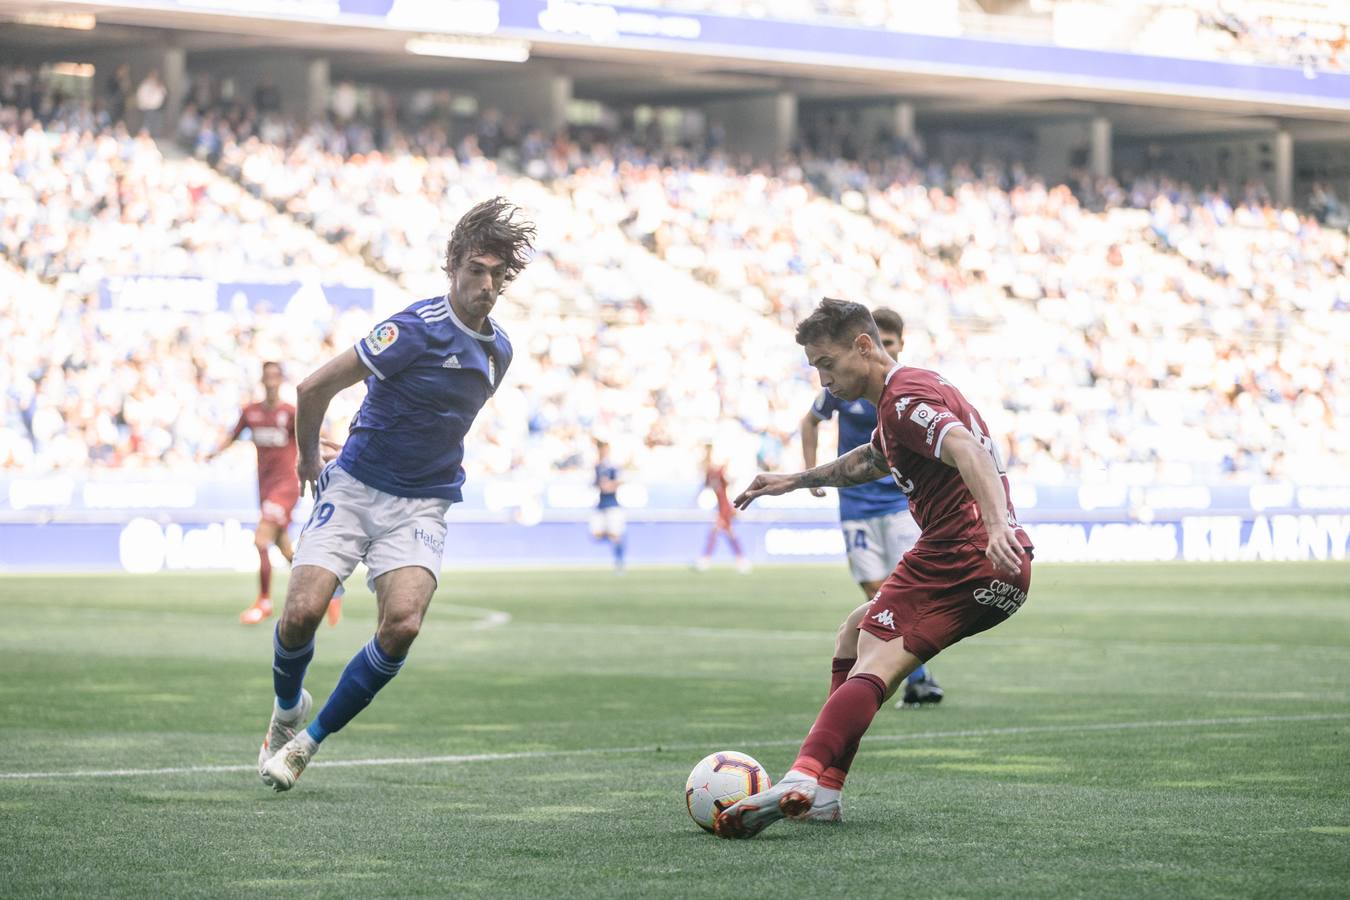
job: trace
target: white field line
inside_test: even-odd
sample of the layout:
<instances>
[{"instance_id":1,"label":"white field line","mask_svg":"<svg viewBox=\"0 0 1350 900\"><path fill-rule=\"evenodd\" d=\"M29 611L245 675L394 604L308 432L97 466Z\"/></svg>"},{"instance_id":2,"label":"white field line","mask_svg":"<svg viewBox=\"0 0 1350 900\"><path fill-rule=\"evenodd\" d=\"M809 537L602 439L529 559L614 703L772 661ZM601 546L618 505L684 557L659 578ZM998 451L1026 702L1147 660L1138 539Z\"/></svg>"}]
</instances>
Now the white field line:
<instances>
[{"instance_id":1,"label":"white field line","mask_svg":"<svg viewBox=\"0 0 1350 900\"><path fill-rule=\"evenodd\" d=\"M901 742L1061 733L1081 733L1167 729L1189 729L1299 722L1350 720L1350 712L1281 716L1259 716L1049 725L1018 726L866 736L868 743ZM492 753L315 761L312 767L323 768L447 764L564 758L603 755L624 755L691 751L705 752L707 744L668 744L640 746ZM0 772L0 780L27 780L90 778L101 779L171 775L257 772L256 764L41 772ZM792 746L800 743L800 738L725 742L726 747L767 747Z\"/></svg>"},{"instance_id":2,"label":"white field line","mask_svg":"<svg viewBox=\"0 0 1350 900\"><path fill-rule=\"evenodd\" d=\"M469 631L487 630L508 625L512 620L512 616L506 612L477 607L452 604L437 604L438 609L471 614L479 617L467 626Z\"/></svg>"}]
</instances>

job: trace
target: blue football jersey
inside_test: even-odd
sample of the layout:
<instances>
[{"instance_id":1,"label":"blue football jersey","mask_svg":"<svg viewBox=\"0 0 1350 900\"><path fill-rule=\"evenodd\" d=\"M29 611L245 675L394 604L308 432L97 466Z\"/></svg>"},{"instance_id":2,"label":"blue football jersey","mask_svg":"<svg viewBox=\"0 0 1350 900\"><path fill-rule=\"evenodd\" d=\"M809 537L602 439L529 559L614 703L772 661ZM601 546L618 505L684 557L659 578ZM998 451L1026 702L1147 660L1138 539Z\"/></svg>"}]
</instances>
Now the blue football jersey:
<instances>
[{"instance_id":1,"label":"blue football jersey","mask_svg":"<svg viewBox=\"0 0 1350 900\"><path fill-rule=\"evenodd\" d=\"M402 497L435 497L457 502L462 500L464 439L477 414L500 383L512 359L512 347L505 333L489 318L486 333L472 332L455 314L446 297L420 300L377 326L354 347L371 374L365 381L368 391L337 462L347 472L369 486Z\"/></svg>"},{"instance_id":2,"label":"blue football jersey","mask_svg":"<svg viewBox=\"0 0 1350 900\"><path fill-rule=\"evenodd\" d=\"M871 440L877 421L877 409L869 400L841 401L827 390L822 390L812 407L813 414L823 422L836 414L839 418L839 441L838 452L840 456ZM839 489L840 511L841 520L847 521L874 518L907 509L909 501L888 475L873 482Z\"/></svg>"},{"instance_id":3,"label":"blue football jersey","mask_svg":"<svg viewBox=\"0 0 1350 900\"><path fill-rule=\"evenodd\" d=\"M620 469L611 463L605 463L597 464L595 472L595 484L598 489L603 478L617 482L620 478ZM616 492L608 492L600 490L597 509L605 509L619 506Z\"/></svg>"}]
</instances>

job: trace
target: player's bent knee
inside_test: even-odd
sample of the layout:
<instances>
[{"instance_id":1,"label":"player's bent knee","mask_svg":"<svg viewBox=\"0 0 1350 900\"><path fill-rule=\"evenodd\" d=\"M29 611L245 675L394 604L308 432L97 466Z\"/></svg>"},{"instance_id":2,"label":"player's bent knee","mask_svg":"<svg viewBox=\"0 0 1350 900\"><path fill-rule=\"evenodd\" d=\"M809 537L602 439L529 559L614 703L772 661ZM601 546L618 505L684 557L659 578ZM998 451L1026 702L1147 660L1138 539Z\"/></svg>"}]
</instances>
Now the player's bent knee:
<instances>
[{"instance_id":1,"label":"player's bent knee","mask_svg":"<svg viewBox=\"0 0 1350 900\"><path fill-rule=\"evenodd\" d=\"M860 632L858 642L858 663L853 670L854 674L867 673L882 678L888 685L888 697L910 673L923 664L923 660L905 648L903 638L897 637L888 641L866 632Z\"/></svg>"},{"instance_id":2,"label":"player's bent knee","mask_svg":"<svg viewBox=\"0 0 1350 900\"><path fill-rule=\"evenodd\" d=\"M418 615L410 615L382 622L377 635L381 648L393 657L402 657L407 653L420 632L422 617Z\"/></svg>"},{"instance_id":3,"label":"player's bent knee","mask_svg":"<svg viewBox=\"0 0 1350 900\"><path fill-rule=\"evenodd\" d=\"M279 626L283 642L288 646L306 643L317 628L326 613L329 602L338 583L337 575L321 567L304 565L296 567L292 572Z\"/></svg>"},{"instance_id":4,"label":"player's bent knee","mask_svg":"<svg viewBox=\"0 0 1350 900\"><path fill-rule=\"evenodd\" d=\"M837 632L835 657L846 658L857 657L859 626L867 611L869 604L864 603L852 611L841 623Z\"/></svg>"}]
</instances>

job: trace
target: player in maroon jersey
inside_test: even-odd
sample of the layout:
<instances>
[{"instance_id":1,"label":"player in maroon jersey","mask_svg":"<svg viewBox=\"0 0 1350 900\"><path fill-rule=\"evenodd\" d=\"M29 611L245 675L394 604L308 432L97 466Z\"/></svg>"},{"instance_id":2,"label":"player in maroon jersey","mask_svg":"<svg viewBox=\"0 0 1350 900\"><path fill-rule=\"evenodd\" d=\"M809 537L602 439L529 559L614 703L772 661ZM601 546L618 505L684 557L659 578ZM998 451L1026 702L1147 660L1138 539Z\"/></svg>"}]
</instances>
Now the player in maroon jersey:
<instances>
[{"instance_id":1,"label":"player in maroon jersey","mask_svg":"<svg viewBox=\"0 0 1350 900\"><path fill-rule=\"evenodd\" d=\"M248 429L256 448L260 507L260 520L255 531L255 542L260 562L260 590L256 602L239 614L243 624L256 624L272 614L270 594L271 571L270 548L275 544L288 562L293 558L293 548L287 529L300 494L300 487L296 473L297 446L295 430L295 407L281 401L279 392L284 379L282 367L278 362L265 362L263 366L262 383L265 393L265 400L245 406L234 428L219 448L208 455L207 462L215 459ZM336 625L341 615L341 586L330 602L328 614L329 625Z\"/></svg>"},{"instance_id":2,"label":"player in maroon jersey","mask_svg":"<svg viewBox=\"0 0 1350 900\"><path fill-rule=\"evenodd\" d=\"M898 365L882 348L875 323L864 305L826 298L798 327L796 337L827 390L847 403L864 396L878 408L878 424L873 440L825 465L794 474L760 474L735 501L742 510L757 497L805 488L862 484L890 474L906 495L922 536L879 589L859 627L858 658L848 679L832 691L790 770L776 786L739 802L717 816L716 834L730 838L749 838L783 817L805 818L834 789L821 787L820 780L841 784L876 711L908 674L950 645L1002 622L1022 605L1029 590L1032 543L1017 522L999 455L981 416L959 391L935 372Z\"/></svg>"},{"instance_id":3,"label":"player in maroon jersey","mask_svg":"<svg viewBox=\"0 0 1350 900\"><path fill-rule=\"evenodd\" d=\"M710 442L705 448L704 470L705 474L705 487L713 490L717 501L717 513L715 521L708 534L703 554L695 566L700 571L706 571L710 566L718 534L724 534L735 556L737 570L743 574L748 573L750 569L748 560L744 556L742 548L733 531L734 508L727 494L728 484L725 465L715 464L713 455L714 447Z\"/></svg>"}]
</instances>

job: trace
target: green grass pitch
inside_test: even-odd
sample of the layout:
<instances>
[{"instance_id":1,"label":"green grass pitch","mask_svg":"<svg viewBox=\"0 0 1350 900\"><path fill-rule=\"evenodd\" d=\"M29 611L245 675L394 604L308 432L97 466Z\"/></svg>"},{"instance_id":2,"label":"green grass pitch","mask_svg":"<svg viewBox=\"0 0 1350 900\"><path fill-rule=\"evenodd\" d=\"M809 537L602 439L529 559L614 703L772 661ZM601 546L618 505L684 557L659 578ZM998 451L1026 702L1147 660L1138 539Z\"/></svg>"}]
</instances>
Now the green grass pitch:
<instances>
[{"instance_id":1,"label":"green grass pitch","mask_svg":"<svg viewBox=\"0 0 1350 900\"><path fill-rule=\"evenodd\" d=\"M251 771L270 705L270 625L246 629L234 617L253 596L250 576L0 577L0 896L84 896L981 897L1350 897L1350 564L1039 566L1028 605L1008 622L941 655L933 666L949 696L939 709L881 710L856 762L840 827L781 823L750 842L723 842L701 832L686 816L682 793L686 773L706 751L744 749L780 777L824 698L834 624L860 598L842 566L762 569L745 578L726 572L480 571L446 578L406 669L346 731L332 737L294 792L271 794ZM322 627L308 685L321 703L348 659L373 631L373 600L357 585L338 629Z\"/></svg>"}]
</instances>

